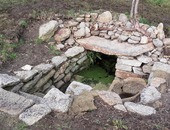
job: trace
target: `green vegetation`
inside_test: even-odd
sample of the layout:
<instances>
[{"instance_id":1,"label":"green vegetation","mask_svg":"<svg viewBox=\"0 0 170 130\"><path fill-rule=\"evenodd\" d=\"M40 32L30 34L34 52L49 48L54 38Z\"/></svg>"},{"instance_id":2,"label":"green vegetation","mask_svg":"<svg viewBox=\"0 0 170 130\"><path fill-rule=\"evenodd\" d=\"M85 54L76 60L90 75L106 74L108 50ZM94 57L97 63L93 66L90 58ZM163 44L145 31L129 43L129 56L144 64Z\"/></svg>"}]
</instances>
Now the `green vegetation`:
<instances>
[{"instance_id":1,"label":"green vegetation","mask_svg":"<svg viewBox=\"0 0 170 130\"><path fill-rule=\"evenodd\" d=\"M24 28L25 28L29 25L28 24L26 20L21 20L20 22L19 20L19 24L18 22L19 26L20 26Z\"/></svg>"},{"instance_id":2,"label":"green vegetation","mask_svg":"<svg viewBox=\"0 0 170 130\"><path fill-rule=\"evenodd\" d=\"M16 53L13 52L13 51L20 43L21 42L17 43L11 43L11 41L7 40L5 36L1 34L0 35L0 61L1 59L3 63L4 62L8 59L15 59L17 57Z\"/></svg>"},{"instance_id":3,"label":"green vegetation","mask_svg":"<svg viewBox=\"0 0 170 130\"><path fill-rule=\"evenodd\" d=\"M147 0L149 3L160 6L170 6L170 0Z\"/></svg>"},{"instance_id":4,"label":"green vegetation","mask_svg":"<svg viewBox=\"0 0 170 130\"><path fill-rule=\"evenodd\" d=\"M128 127L125 125L124 124L122 120L113 120L112 122L114 126L118 129L128 130Z\"/></svg>"},{"instance_id":5,"label":"green vegetation","mask_svg":"<svg viewBox=\"0 0 170 130\"><path fill-rule=\"evenodd\" d=\"M33 2L38 0L0 0L0 4L1 2L0 6L0 10L8 8L14 5L22 4L23 5L29 2Z\"/></svg>"},{"instance_id":6,"label":"green vegetation","mask_svg":"<svg viewBox=\"0 0 170 130\"><path fill-rule=\"evenodd\" d=\"M90 64L94 65L94 63L95 63L97 58L101 60L101 56L100 53L96 53L91 51L87 53L87 56L90 62Z\"/></svg>"},{"instance_id":7,"label":"green vegetation","mask_svg":"<svg viewBox=\"0 0 170 130\"><path fill-rule=\"evenodd\" d=\"M49 48L50 48L50 52L51 54L60 55L62 53L58 50L56 50L54 45L50 45Z\"/></svg>"},{"instance_id":8,"label":"green vegetation","mask_svg":"<svg viewBox=\"0 0 170 130\"><path fill-rule=\"evenodd\" d=\"M107 70L105 70L98 65L96 65L89 67L89 68L82 71L77 74L83 77L82 80L83 83L92 84L92 83L95 84L102 82L100 83L104 84L108 84L112 82L114 78L114 77L113 75L109 75L106 71Z\"/></svg>"},{"instance_id":9,"label":"green vegetation","mask_svg":"<svg viewBox=\"0 0 170 130\"><path fill-rule=\"evenodd\" d=\"M152 23L150 22L146 19L147 18L142 17L140 17L139 22L141 23L150 25Z\"/></svg>"}]
</instances>

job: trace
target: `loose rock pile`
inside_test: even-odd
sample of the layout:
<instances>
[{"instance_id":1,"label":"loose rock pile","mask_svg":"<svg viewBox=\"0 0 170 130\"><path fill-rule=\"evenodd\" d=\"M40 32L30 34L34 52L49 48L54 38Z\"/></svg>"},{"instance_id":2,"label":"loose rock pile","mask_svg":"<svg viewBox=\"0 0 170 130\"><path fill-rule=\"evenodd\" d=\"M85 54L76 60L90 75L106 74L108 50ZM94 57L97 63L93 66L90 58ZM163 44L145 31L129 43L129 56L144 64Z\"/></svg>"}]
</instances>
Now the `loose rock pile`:
<instances>
[{"instance_id":1,"label":"loose rock pile","mask_svg":"<svg viewBox=\"0 0 170 130\"><path fill-rule=\"evenodd\" d=\"M140 23L141 30L136 30L125 14L120 14L117 19L108 11L101 14L92 13L81 15L74 20L70 20L65 22L59 19L58 21L53 20L41 26L39 30L39 38L46 42L54 36L57 51L63 49L67 50L60 55L52 58L50 63L43 63L33 67L28 65L21 68L25 70L21 70L14 72L15 76L11 76L6 74L0 74L0 110L9 114L19 116L19 118L29 125L33 124L52 111L65 112L71 110L74 114L84 112L91 110L97 109L93 102L95 96L99 96L103 101L117 109L126 112L128 111L137 113L143 115L148 115L155 114L156 110L150 106L145 106L145 104L153 103L161 98L161 93L164 93L168 91L170 68L170 60L167 53L165 57L164 49L165 47L165 52L168 52L166 46L170 45L170 39L166 38L165 37L162 23L155 27ZM116 65L116 77L117 81L114 80L110 88L110 91L93 91L90 86L74 81L67 88L66 93L61 92L60 89L69 82L75 73L88 67L89 65L89 61L87 57L87 50L98 52L108 55L115 55L118 57ZM122 100L118 94L121 94L122 92L134 94L139 94L140 100L138 103ZM143 77L147 79L149 77L147 86L144 80L139 79ZM134 89L138 87L140 89Z\"/></svg>"}]
</instances>

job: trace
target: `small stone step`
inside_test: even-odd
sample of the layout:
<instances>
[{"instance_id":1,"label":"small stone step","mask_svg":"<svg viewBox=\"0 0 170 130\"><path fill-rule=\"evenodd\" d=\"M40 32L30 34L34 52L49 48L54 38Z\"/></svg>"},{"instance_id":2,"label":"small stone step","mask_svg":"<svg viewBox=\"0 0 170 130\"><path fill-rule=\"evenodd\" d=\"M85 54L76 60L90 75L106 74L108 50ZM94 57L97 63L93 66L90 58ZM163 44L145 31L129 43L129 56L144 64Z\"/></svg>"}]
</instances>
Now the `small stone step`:
<instances>
[{"instance_id":1,"label":"small stone step","mask_svg":"<svg viewBox=\"0 0 170 130\"><path fill-rule=\"evenodd\" d=\"M50 113L51 111L51 109L47 106L44 104L36 104L34 105L30 108L26 110L21 114L20 113L19 119L23 121L28 125L32 125L41 119L46 115Z\"/></svg>"},{"instance_id":2,"label":"small stone step","mask_svg":"<svg viewBox=\"0 0 170 130\"><path fill-rule=\"evenodd\" d=\"M23 112L23 111L27 108L34 104L33 100L27 99L24 97L14 93L10 92L7 91L0 88L0 111L2 111L11 115L15 115L14 116L18 115Z\"/></svg>"}]
</instances>

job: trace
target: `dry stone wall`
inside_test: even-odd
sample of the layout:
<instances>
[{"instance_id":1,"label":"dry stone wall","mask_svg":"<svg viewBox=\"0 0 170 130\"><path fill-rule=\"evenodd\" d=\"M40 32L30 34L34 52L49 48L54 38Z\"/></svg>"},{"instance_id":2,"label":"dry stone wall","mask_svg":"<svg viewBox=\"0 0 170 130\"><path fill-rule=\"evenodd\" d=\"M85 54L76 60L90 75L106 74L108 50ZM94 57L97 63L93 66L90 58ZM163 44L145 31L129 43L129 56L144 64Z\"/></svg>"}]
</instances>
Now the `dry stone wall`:
<instances>
[{"instance_id":1,"label":"dry stone wall","mask_svg":"<svg viewBox=\"0 0 170 130\"><path fill-rule=\"evenodd\" d=\"M32 94L38 95L41 97L48 92L51 88L55 87L59 89L65 84L69 82L72 78L73 74L79 71L88 67L89 63L88 58L87 60L86 52L83 47L73 47L69 49L66 52L60 56L53 57L50 61L52 62L47 64L43 63L33 67L31 70L24 71L24 70L19 71L15 71L15 76L11 76L6 74L0 74L0 87L2 88L16 93L20 91Z\"/></svg>"}]
</instances>

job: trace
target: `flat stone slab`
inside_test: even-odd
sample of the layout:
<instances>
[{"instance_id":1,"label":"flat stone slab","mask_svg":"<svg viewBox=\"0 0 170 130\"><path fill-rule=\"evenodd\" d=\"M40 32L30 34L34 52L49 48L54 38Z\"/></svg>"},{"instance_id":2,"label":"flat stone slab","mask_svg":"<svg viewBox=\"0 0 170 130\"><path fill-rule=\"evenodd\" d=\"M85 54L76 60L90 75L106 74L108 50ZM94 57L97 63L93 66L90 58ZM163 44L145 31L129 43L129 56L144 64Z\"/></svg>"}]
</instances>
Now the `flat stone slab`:
<instances>
[{"instance_id":1,"label":"flat stone slab","mask_svg":"<svg viewBox=\"0 0 170 130\"><path fill-rule=\"evenodd\" d=\"M60 66L61 64L67 60L67 57L64 55L60 56L56 56L52 58L52 62L55 66L56 68Z\"/></svg>"},{"instance_id":2,"label":"flat stone slab","mask_svg":"<svg viewBox=\"0 0 170 130\"><path fill-rule=\"evenodd\" d=\"M109 105L112 105L110 106L118 104L122 104L122 100L119 95L114 92L106 91L98 91L99 96L103 101Z\"/></svg>"},{"instance_id":3,"label":"flat stone slab","mask_svg":"<svg viewBox=\"0 0 170 130\"><path fill-rule=\"evenodd\" d=\"M154 114L156 114L156 110L154 108L147 106L139 104L138 104L131 102L125 102L124 105L128 111L139 114L143 116L148 116Z\"/></svg>"},{"instance_id":4,"label":"flat stone slab","mask_svg":"<svg viewBox=\"0 0 170 130\"><path fill-rule=\"evenodd\" d=\"M87 91L91 91L93 88L91 86L75 81L73 81L68 87L66 91L66 93L75 95L79 95L84 92Z\"/></svg>"},{"instance_id":5,"label":"flat stone slab","mask_svg":"<svg viewBox=\"0 0 170 130\"><path fill-rule=\"evenodd\" d=\"M131 56L137 56L149 51L153 50L154 48L153 44L151 43L150 43L143 45L132 45L125 42L124 43L120 43L116 40L113 41L105 39L106 38L102 38L95 36L91 36L91 37L80 39L77 40L77 44L78 43L83 47L88 50L90 50L103 53L109 55L114 55Z\"/></svg>"},{"instance_id":6,"label":"flat stone slab","mask_svg":"<svg viewBox=\"0 0 170 130\"><path fill-rule=\"evenodd\" d=\"M23 82L27 82L33 78L38 72L37 70L32 70L28 71L16 71L14 72L18 78L20 78Z\"/></svg>"},{"instance_id":7,"label":"flat stone slab","mask_svg":"<svg viewBox=\"0 0 170 130\"><path fill-rule=\"evenodd\" d=\"M44 74L48 73L50 71L54 68L54 65L52 64L48 64L42 63L38 65L33 68L33 69L39 71L37 72L42 72Z\"/></svg>"},{"instance_id":8,"label":"flat stone slab","mask_svg":"<svg viewBox=\"0 0 170 130\"><path fill-rule=\"evenodd\" d=\"M23 121L28 125L32 125L41 119L46 115L50 113L51 111L51 109L47 106L44 104L36 104L34 105L30 108L26 110L21 114L20 113L19 119Z\"/></svg>"},{"instance_id":9,"label":"flat stone slab","mask_svg":"<svg viewBox=\"0 0 170 130\"><path fill-rule=\"evenodd\" d=\"M83 52L85 50L83 49L85 48L76 46L74 47L73 47L69 49L65 52L65 55L68 57L73 57Z\"/></svg>"},{"instance_id":10,"label":"flat stone slab","mask_svg":"<svg viewBox=\"0 0 170 130\"><path fill-rule=\"evenodd\" d=\"M58 89L56 88L52 88L44 97L44 99L43 104L45 100L45 104L51 108L52 110L60 112L66 112L68 111L70 104L71 106L72 99L69 94L65 94Z\"/></svg>"},{"instance_id":11,"label":"flat stone slab","mask_svg":"<svg viewBox=\"0 0 170 130\"><path fill-rule=\"evenodd\" d=\"M27 108L34 104L33 100L27 99L24 97L14 93L4 90L0 88L0 111L2 111L11 115L15 115L14 116L18 115L23 112L26 108Z\"/></svg>"},{"instance_id":12,"label":"flat stone slab","mask_svg":"<svg viewBox=\"0 0 170 130\"><path fill-rule=\"evenodd\" d=\"M12 76L5 74L0 74L0 88L2 88L6 86L11 86L15 85L20 82L20 79L14 76Z\"/></svg>"}]
</instances>

